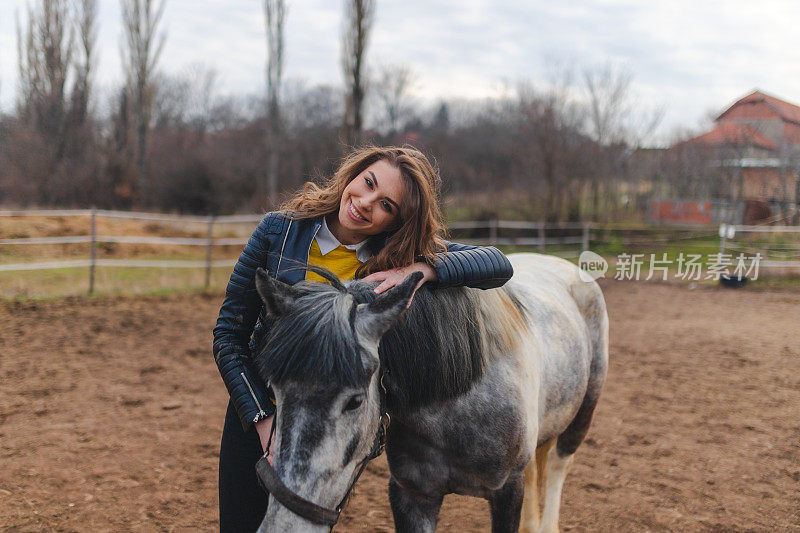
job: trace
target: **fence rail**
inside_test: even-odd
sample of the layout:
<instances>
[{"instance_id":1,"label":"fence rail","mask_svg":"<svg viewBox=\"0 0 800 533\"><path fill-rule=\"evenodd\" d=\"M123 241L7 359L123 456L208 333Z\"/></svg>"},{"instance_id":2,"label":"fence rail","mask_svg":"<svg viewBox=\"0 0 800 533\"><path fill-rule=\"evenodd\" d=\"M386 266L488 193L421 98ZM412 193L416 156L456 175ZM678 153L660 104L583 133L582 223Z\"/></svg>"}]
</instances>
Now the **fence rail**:
<instances>
[{"instance_id":1,"label":"fence rail","mask_svg":"<svg viewBox=\"0 0 800 533\"><path fill-rule=\"evenodd\" d=\"M62 244L89 243L93 242L104 243L143 244L162 245L169 244L191 246L206 246L210 243L208 238L181 238L126 236L97 236L94 240L90 234L82 236L29 238L0 239L0 244L11 245L40 244ZM222 246L246 244L247 238L225 238L221 239L211 239L211 245Z\"/></svg>"},{"instance_id":2,"label":"fence rail","mask_svg":"<svg viewBox=\"0 0 800 533\"><path fill-rule=\"evenodd\" d=\"M12 210L0 211L0 217L49 216L53 217L86 216L90 217L90 235L2 239L0 245L90 244L90 257L86 259L0 265L0 272L90 267L89 293L93 292L96 267L187 268L205 268L205 286L209 287L212 268L232 267L234 260L212 260L212 249L216 246L245 245L248 238L213 238L213 229L218 224L258 223L264 215L191 216L89 209L77 210ZM592 234L592 230L635 232L664 230L663 225L656 228L626 227L615 225L601 226L591 223L548 224L543 222L491 220L487 221L458 221L447 226L451 230L488 230L488 238L465 237L457 240L465 244L517 246L533 246L543 253L549 245L580 245L579 251L559 252L564 256L578 256L581 250L588 250L592 240L597 241L599 237ZM96 221L98 217L173 222L203 223L207 225L206 238L183 238L109 235L96 235ZM97 243L199 246L206 247L205 260L152 260L96 259ZM729 241L735 233L800 233L800 226L771 226L731 225L720 229L720 253L724 253L726 245L735 250L739 247ZM701 238L716 235L716 231L710 232L708 227L690 227L681 226L674 229L696 233L692 235L628 239L623 244L638 245L656 242L664 243L685 239ZM762 266L777 268L800 268L800 260L762 260ZM536 236L500 236L501 232L507 230L527 230L536 232Z\"/></svg>"},{"instance_id":3,"label":"fence rail","mask_svg":"<svg viewBox=\"0 0 800 533\"><path fill-rule=\"evenodd\" d=\"M581 244L581 250L588 250L591 238L590 231L595 226L590 223L566 223L562 224L554 223L519 221L489 220L487 221L465 221L455 222L448 225L448 230L489 230L488 239L459 238L458 241L465 244L516 246L535 246L544 253L547 245L566 245ZM499 237L499 230L533 230L537 231L537 237ZM547 237L548 230L566 231L579 229L582 233L578 236L569 236Z\"/></svg>"},{"instance_id":4,"label":"fence rail","mask_svg":"<svg viewBox=\"0 0 800 533\"><path fill-rule=\"evenodd\" d=\"M769 233L800 233L800 226L767 226L745 225L732 225L736 232L746 232Z\"/></svg>"},{"instance_id":5,"label":"fence rail","mask_svg":"<svg viewBox=\"0 0 800 533\"><path fill-rule=\"evenodd\" d=\"M158 221L197 222L208 222L212 220L216 223L238 223L259 222L264 218L263 214L219 216L207 216L177 215L153 213L107 210L77 209L75 210L8 210L0 211L0 217L45 216L61 217L70 216L90 216L94 215L113 218L147 220Z\"/></svg>"},{"instance_id":6,"label":"fence rail","mask_svg":"<svg viewBox=\"0 0 800 533\"><path fill-rule=\"evenodd\" d=\"M206 269L205 282L206 289L210 286L211 269L221 267L232 267L233 260L213 260L211 251L214 246L242 245L247 242L247 238L213 238L213 229L216 224L256 223L262 220L264 215L238 215L218 217L214 216L192 216L90 209L81 210L12 210L0 211L0 217L23 217L28 216L51 217L88 216L90 220L90 234L77 236L1 239L0 244L7 245L82 244L90 244L90 258L86 259L0 265L0 272L59 269L66 268L89 268L89 295L94 292L96 267L174 268L202 268ZM107 236L97 235L96 228L97 217L168 222L183 222L208 224L206 238L181 238L134 236ZM207 247L205 261L179 260L154 260L96 259L97 243L199 246Z\"/></svg>"},{"instance_id":7,"label":"fence rail","mask_svg":"<svg viewBox=\"0 0 800 533\"><path fill-rule=\"evenodd\" d=\"M720 243L719 253L724 254L727 247L739 251L747 250L752 253L755 250L758 254L758 248L751 246L745 246L728 242L736 236L734 235L745 233L769 233L790 234L795 233L800 234L800 227L796 226L766 226L744 225L732 225L722 224L719 229ZM800 261L796 260L761 259L760 265L768 268L789 269L800 269ZM787 250L792 250L797 249L791 245L782 245L781 247Z\"/></svg>"},{"instance_id":8,"label":"fence rail","mask_svg":"<svg viewBox=\"0 0 800 533\"><path fill-rule=\"evenodd\" d=\"M67 260L56 262L24 263L0 265L0 271L15 271L72 268L97 266L114 267L147 267L170 268L201 268L208 267L208 263L204 261L178 260L173 261L167 260L153 260L97 259L93 262L90 258L83 260ZM216 260L211 262L211 267L234 267L235 261L231 260Z\"/></svg>"}]
</instances>

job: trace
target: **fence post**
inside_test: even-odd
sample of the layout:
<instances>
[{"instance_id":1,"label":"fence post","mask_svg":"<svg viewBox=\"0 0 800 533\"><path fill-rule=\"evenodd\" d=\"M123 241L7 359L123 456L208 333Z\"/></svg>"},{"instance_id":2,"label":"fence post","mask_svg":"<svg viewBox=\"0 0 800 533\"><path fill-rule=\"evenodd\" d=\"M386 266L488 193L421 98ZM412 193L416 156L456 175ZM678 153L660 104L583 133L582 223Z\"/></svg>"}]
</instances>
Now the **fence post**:
<instances>
[{"instance_id":1,"label":"fence post","mask_svg":"<svg viewBox=\"0 0 800 533\"><path fill-rule=\"evenodd\" d=\"M489 222L489 244L496 247L498 235L498 219L490 219Z\"/></svg>"},{"instance_id":2,"label":"fence post","mask_svg":"<svg viewBox=\"0 0 800 533\"><path fill-rule=\"evenodd\" d=\"M207 233L206 256L206 266L205 285L205 289L208 289L210 287L210 283L212 260L211 262L212 257L213 231L213 227L215 220L215 216L210 216L208 223Z\"/></svg>"},{"instance_id":3,"label":"fence post","mask_svg":"<svg viewBox=\"0 0 800 533\"><path fill-rule=\"evenodd\" d=\"M589 249L590 234L589 229L590 231L590 225L584 222L582 230L583 230L582 235L582 251L588 251Z\"/></svg>"},{"instance_id":4,"label":"fence post","mask_svg":"<svg viewBox=\"0 0 800 533\"><path fill-rule=\"evenodd\" d=\"M95 278L96 260L96 213L97 211L95 207L92 207L90 217L90 261L89 284L88 294L92 295L94 291Z\"/></svg>"},{"instance_id":5,"label":"fence post","mask_svg":"<svg viewBox=\"0 0 800 533\"><path fill-rule=\"evenodd\" d=\"M540 252L545 253L545 222L540 222L538 230L539 240L539 244L538 249L539 247Z\"/></svg>"},{"instance_id":6,"label":"fence post","mask_svg":"<svg viewBox=\"0 0 800 533\"><path fill-rule=\"evenodd\" d=\"M726 243L728 230L726 224L721 224L719 232L721 238L719 251L720 257L724 254L725 250Z\"/></svg>"}]
</instances>

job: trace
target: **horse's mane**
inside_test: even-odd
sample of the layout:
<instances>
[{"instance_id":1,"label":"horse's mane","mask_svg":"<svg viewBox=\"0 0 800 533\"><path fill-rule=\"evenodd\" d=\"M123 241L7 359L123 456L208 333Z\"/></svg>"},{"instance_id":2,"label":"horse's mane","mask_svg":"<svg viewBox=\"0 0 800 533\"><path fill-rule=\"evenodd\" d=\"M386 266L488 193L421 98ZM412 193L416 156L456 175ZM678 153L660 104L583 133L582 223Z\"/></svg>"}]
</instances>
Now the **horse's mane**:
<instances>
[{"instance_id":1,"label":"horse's mane","mask_svg":"<svg viewBox=\"0 0 800 533\"><path fill-rule=\"evenodd\" d=\"M387 381L389 407L395 409L408 411L433 402L447 399L466 392L474 382L482 376L484 365L475 298L467 290L460 288L433 290L423 287L415 295L411 306L397 324L384 335L379 346L379 352L382 368L388 370ZM368 302L377 297L372 290L376 285L353 281L348 288L358 302Z\"/></svg>"},{"instance_id":2,"label":"horse's mane","mask_svg":"<svg viewBox=\"0 0 800 533\"><path fill-rule=\"evenodd\" d=\"M424 287L417 291L412 305L394 326L382 338L379 348L380 363L387 372L388 403L390 408L405 411L462 394L483 374L484 364L477 303L474 293L462 288L431 290ZM257 358L261 375L277 384L284 379L333 383L341 387L363 385L375 368L365 368L360 346L355 335L354 323L356 304L372 302L377 296L372 289L378 284L356 280L344 285L331 273L318 267L306 267L333 282L333 286L315 282L302 282L293 286L300 294L290 318L274 320L265 347Z\"/></svg>"}]
</instances>

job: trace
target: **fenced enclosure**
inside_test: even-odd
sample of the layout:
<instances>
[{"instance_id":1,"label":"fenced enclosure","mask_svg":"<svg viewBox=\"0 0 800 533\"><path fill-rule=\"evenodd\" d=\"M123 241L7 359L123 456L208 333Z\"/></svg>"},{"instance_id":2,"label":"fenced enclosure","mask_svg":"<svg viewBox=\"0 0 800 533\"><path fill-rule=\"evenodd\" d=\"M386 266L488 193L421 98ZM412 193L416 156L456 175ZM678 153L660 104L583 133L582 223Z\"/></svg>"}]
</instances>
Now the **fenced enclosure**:
<instances>
[{"instance_id":1,"label":"fenced enclosure","mask_svg":"<svg viewBox=\"0 0 800 533\"><path fill-rule=\"evenodd\" d=\"M100 212L83 212L71 215L31 212L0 217L0 288L5 296L11 279L34 274L28 285L62 274L70 295L88 291L89 266L63 268L70 261L90 261L94 241L95 292L109 292L113 282L123 292L153 283L152 273L177 273L162 281L202 288L208 280L215 291L156 297L60 298L44 301L0 301L6 317L0 337L9 340L2 367L4 448L11 459L0 478L0 522L23 529L160 529L210 530L217 527L215 499L221 423L229 397L211 357L210 336L231 265L260 215L218 223L207 218L125 213L123 218ZM797 291L727 291L700 285L695 291L678 284L622 283L600 280L613 328L610 372L594 424L564 489L565 529L578 530L790 530L797 521L797 449L793 440L800 428L796 420L800 343L793 331L800 297ZM474 222L451 224L452 240L500 245L505 251L536 250L574 256L587 246L605 256L637 251L719 253L722 241L717 227L671 228L623 225L544 227L544 240L537 241L541 227L533 223ZM341 521L342 529L359 533L393 528L386 491L389 468L383 457L368 466ZM440 530L476 533L490 529L485 501L448 495L440 517ZM797 232L742 231L725 240L725 253L740 247L791 251ZM63 490L52 493L42 489L41 478L55 479ZM102 276L113 271L130 273L115 280ZM9 270L14 265L37 265L35 270Z\"/></svg>"},{"instance_id":2,"label":"fenced enclosure","mask_svg":"<svg viewBox=\"0 0 800 533\"><path fill-rule=\"evenodd\" d=\"M199 289L224 286L230 270L253 229L263 216L259 214L210 217L88 209L84 210L32 210L0 211L0 295L6 298L33 297L102 292L154 292L179 288ZM673 259L684 253L706 256L717 254L733 257L737 254L759 255L762 274L793 275L800 272L800 228L796 226L759 226L729 225L721 228L705 225L658 226L626 224L550 223L528 221L485 220L452 222L448 226L448 238L467 244L498 246L505 251L538 251L574 260L586 249L608 258L613 265L618 255L636 253L659 253Z\"/></svg>"},{"instance_id":3,"label":"fenced enclosure","mask_svg":"<svg viewBox=\"0 0 800 533\"><path fill-rule=\"evenodd\" d=\"M731 291L647 283L618 283L601 280L610 316L612 365L592 428L567 481L562 509L565 531L793 531L798 523L798 447L800 391L800 339L795 333L800 296L797 291ZM211 334L221 301L220 295L196 292L175 297L67 298L33 302L0 302L4 318L0 335L5 341L0 371L4 467L0 475L0 522L15 531L164 530L209 531L218 529L216 504L220 435L228 396L211 355ZM394 530L387 496L388 465L383 457L368 465L340 522L341 531L359 533ZM490 529L488 506L484 500L452 495L445 499L438 532L483 533Z\"/></svg>"},{"instance_id":4,"label":"fenced enclosure","mask_svg":"<svg viewBox=\"0 0 800 533\"><path fill-rule=\"evenodd\" d=\"M209 287L211 268L231 266L230 260L212 261L212 246L245 245L246 239L239 238L213 238L215 224L257 223L263 217L259 215L246 215L222 217L200 217L100 210L86 210L48 211L12 211L0 212L0 216L89 216L89 234L77 236L30 238L16 238L0 240L1 245L85 244L89 243L89 259L61 262L47 262L8 264L0 265L0 271L38 270L60 268L88 267L90 271L89 280L89 294L93 293L95 268L100 266L176 268L204 268L206 273L205 287ZM119 235L97 235L97 217L103 217L139 220L194 223L205 224L207 229L205 238L185 238ZM170 261L111 259L97 259L97 247L99 243L143 244L156 245L199 246L205 248L205 261L182 260Z\"/></svg>"},{"instance_id":5,"label":"fenced enclosure","mask_svg":"<svg viewBox=\"0 0 800 533\"><path fill-rule=\"evenodd\" d=\"M221 217L205 217L90 209L86 210L40 210L0 211L0 286L4 287L3 296L40 296L96 292L99 287L98 273L102 270L106 275L102 282L115 277L114 288L123 292L151 292L175 287L206 288L212 285L212 278L231 268L239 252L262 215L244 215ZM58 285L53 291L39 291L34 288L38 283ZM127 286L125 282L142 285L142 290ZM15 275L16 285L10 277ZM220 250L218 257L213 250Z\"/></svg>"},{"instance_id":6,"label":"fenced enclosure","mask_svg":"<svg viewBox=\"0 0 800 533\"><path fill-rule=\"evenodd\" d=\"M730 255L743 253L748 254L761 254L761 264L764 268L792 271L800 269L800 227L796 226L723 225L719 229L720 241L720 253Z\"/></svg>"},{"instance_id":7,"label":"fenced enclosure","mask_svg":"<svg viewBox=\"0 0 800 533\"><path fill-rule=\"evenodd\" d=\"M562 223L564 224L537 222L498 220L489 220L485 221L465 221L453 222L447 226L453 239L465 244L469 244L514 247L535 247L539 251L543 253L555 246L560 248L571 245L580 245L580 251L562 251L560 255L577 257L581 250L589 250L591 223Z\"/></svg>"}]
</instances>

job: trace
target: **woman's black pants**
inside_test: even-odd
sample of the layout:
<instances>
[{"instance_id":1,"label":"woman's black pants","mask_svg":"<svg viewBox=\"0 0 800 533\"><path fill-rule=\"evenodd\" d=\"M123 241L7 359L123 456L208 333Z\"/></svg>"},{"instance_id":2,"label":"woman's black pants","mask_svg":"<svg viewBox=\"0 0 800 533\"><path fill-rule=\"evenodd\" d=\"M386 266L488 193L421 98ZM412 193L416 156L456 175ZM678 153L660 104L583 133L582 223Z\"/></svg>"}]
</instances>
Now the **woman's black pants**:
<instances>
[{"instance_id":1,"label":"woman's black pants","mask_svg":"<svg viewBox=\"0 0 800 533\"><path fill-rule=\"evenodd\" d=\"M268 495L259 485L255 469L256 463L263 453L258 435L255 429L252 425L246 433L243 429L234 406L229 402L226 415L220 449L219 478L220 532L225 533L251 533L257 530L266 512Z\"/></svg>"}]
</instances>

